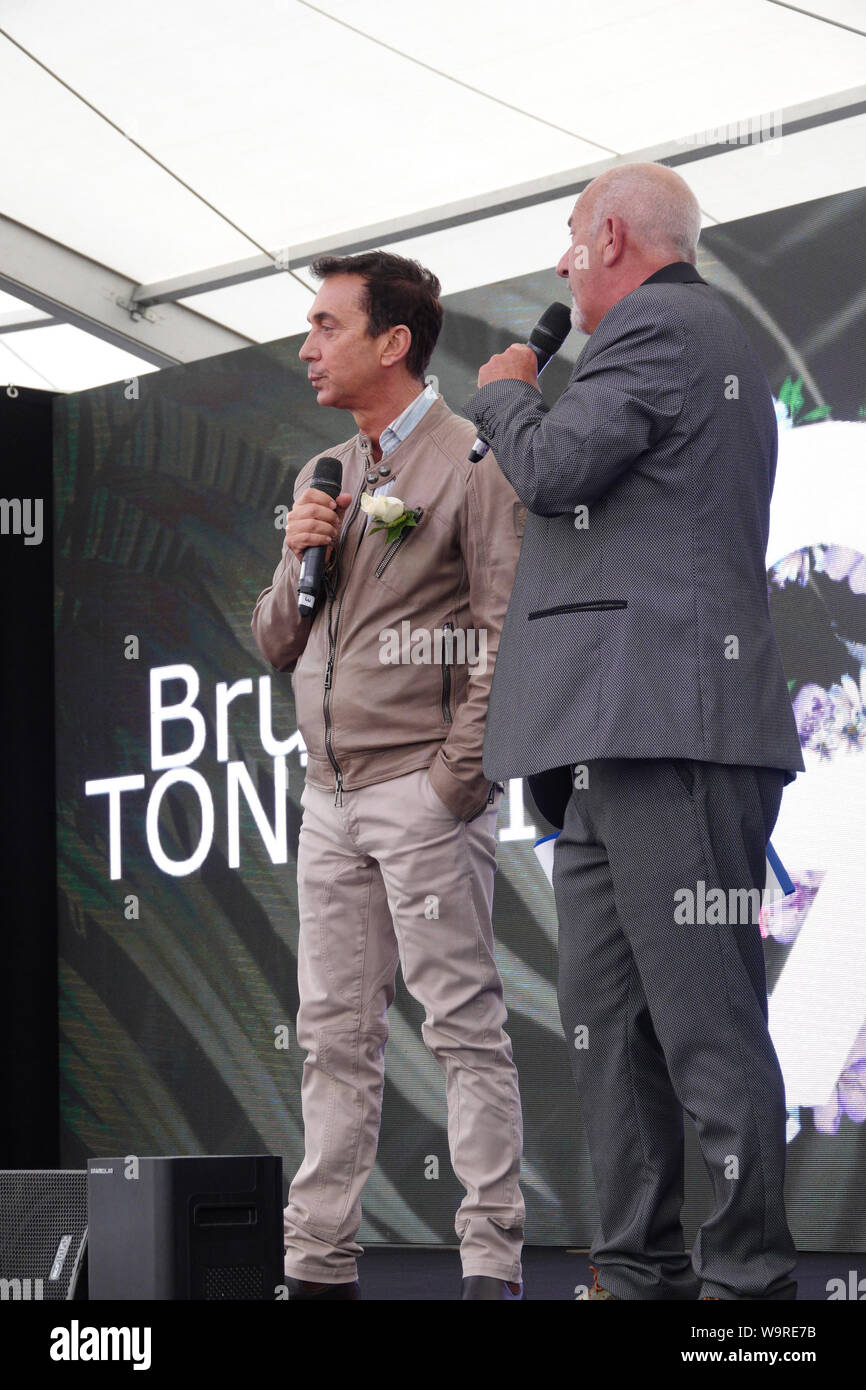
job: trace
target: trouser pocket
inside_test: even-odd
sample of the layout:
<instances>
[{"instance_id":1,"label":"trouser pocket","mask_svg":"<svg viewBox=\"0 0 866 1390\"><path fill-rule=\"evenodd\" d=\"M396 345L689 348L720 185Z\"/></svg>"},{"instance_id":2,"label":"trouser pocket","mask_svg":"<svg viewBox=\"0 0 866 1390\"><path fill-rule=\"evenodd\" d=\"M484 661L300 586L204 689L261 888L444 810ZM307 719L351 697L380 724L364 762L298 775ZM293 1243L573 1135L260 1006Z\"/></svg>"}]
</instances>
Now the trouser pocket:
<instances>
[{"instance_id":1,"label":"trouser pocket","mask_svg":"<svg viewBox=\"0 0 866 1390\"><path fill-rule=\"evenodd\" d=\"M671 759L670 762L676 774L689 795L692 795L694 787L694 769L692 764L689 760L675 759Z\"/></svg>"}]
</instances>

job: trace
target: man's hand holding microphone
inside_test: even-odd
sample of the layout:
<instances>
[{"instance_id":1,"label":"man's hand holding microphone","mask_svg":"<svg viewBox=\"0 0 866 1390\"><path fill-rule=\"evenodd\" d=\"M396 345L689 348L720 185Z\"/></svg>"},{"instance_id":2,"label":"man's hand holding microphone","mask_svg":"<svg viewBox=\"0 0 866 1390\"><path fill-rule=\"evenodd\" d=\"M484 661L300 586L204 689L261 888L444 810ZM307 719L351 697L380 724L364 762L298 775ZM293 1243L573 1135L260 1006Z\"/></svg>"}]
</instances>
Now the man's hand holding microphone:
<instances>
[{"instance_id":1,"label":"man's hand holding microphone","mask_svg":"<svg viewBox=\"0 0 866 1390\"><path fill-rule=\"evenodd\" d=\"M342 527L345 511L352 500L352 494L342 491L342 462L336 458L325 456L317 461L312 479L312 486L306 489L295 502L286 522L286 545L300 560L301 566L298 583L298 606L302 617L312 619L322 590L324 572L334 553Z\"/></svg>"},{"instance_id":2,"label":"man's hand holding microphone","mask_svg":"<svg viewBox=\"0 0 866 1390\"><path fill-rule=\"evenodd\" d=\"M352 493L340 493L335 500L317 488L306 489L295 501L287 517L285 529L285 544L301 562L305 550L313 546L326 545L325 563L329 564L341 530L346 509L352 500Z\"/></svg>"}]
</instances>

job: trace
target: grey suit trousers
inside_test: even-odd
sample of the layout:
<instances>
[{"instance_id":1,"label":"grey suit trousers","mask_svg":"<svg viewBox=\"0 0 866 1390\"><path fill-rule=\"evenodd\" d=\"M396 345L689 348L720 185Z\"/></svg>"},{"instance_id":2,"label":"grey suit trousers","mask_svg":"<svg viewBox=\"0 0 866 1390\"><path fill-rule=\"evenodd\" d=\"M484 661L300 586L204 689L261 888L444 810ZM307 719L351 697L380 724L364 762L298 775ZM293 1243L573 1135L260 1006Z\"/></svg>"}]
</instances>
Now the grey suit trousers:
<instances>
[{"instance_id":1,"label":"grey suit trousers","mask_svg":"<svg viewBox=\"0 0 866 1390\"><path fill-rule=\"evenodd\" d=\"M785 775L782 770L670 759L604 759L586 763L587 785L573 789L555 848L553 880L559 921L559 1004L591 1157L601 1221L590 1252L601 1284L621 1299L796 1297L795 1250L786 1219L783 1195L786 1113L783 1080L767 1026L766 979L756 900L729 890L764 889L766 845L778 815ZM690 1262L679 1218L683 1195L683 1110L693 1118L714 1193L713 1210L696 1237Z\"/></svg>"}]
</instances>

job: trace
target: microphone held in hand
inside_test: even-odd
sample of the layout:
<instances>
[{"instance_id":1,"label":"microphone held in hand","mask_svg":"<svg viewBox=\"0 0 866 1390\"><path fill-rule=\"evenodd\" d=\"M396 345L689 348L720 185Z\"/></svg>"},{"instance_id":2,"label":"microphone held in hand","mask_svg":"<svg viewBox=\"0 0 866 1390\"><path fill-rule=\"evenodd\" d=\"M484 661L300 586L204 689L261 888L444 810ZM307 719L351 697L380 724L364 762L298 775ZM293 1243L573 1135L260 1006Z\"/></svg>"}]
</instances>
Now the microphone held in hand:
<instances>
[{"instance_id":1,"label":"microphone held in hand","mask_svg":"<svg viewBox=\"0 0 866 1390\"><path fill-rule=\"evenodd\" d=\"M528 343L535 353L539 363L538 370L539 375L562 346L571 329L571 313L568 306L560 302L552 303L538 321L532 331Z\"/></svg>"},{"instance_id":2,"label":"microphone held in hand","mask_svg":"<svg viewBox=\"0 0 866 1390\"><path fill-rule=\"evenodd\" d=\"M563 344L571 329L571 315L569 307L558 301L548 307L535 325L528 341L538 360L538 372L539 376ZM488 452L490 445L479 434L469 455L469 462L476 462Z\"/></svg>"},{"instance_id":3,"label":"microphone held in hand","mask_svg":"<svg viewBox=\"0 0 866 1390\"><path fill-rule=\"evenodd\" d=\"M312 618L321 589L327 545L309 546L303 553L298 584L298 604L301 615ZM340 460L327 456L317 461L310 487L323 492L336 501L341 492L343 466Z\"/></svg>"}]
</instances>

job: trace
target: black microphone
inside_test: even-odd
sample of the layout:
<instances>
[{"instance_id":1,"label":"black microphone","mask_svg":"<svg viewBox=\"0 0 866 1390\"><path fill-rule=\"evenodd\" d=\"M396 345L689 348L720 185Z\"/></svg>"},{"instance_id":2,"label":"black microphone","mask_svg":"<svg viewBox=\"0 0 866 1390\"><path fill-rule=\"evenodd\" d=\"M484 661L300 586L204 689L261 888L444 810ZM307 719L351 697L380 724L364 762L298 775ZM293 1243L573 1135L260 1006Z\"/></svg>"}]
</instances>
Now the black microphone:
<instances>
[{"instance_id":1,"label":"black microphone","mask_svg":"<svg viewBox=\"0 0 866 1390\"><path fill-rule=\"evenodd\" d=\"M303 553L298 584L298 604L301 617L312 617L321 588L327 545L309 546ZM343 467L341 461L325 455L317 461L310 487L321 491L336 500L342 489Z\"/></svg>"},{"instance_id":2,"label":"black microphone","mask_svg":"<svg viewBox=\"0 0 866 1390\"><path fill-rule=\"evenodd\" d=\"M548 307L534 326L527 345L534 351L538 361L538 372L539 376L563 344L571 329L571 312L567 305L557 301ZM487 453L490 447L489 443L479 434L469 455L469 462L477 462Z\"/></svg>"}]
</instances>

